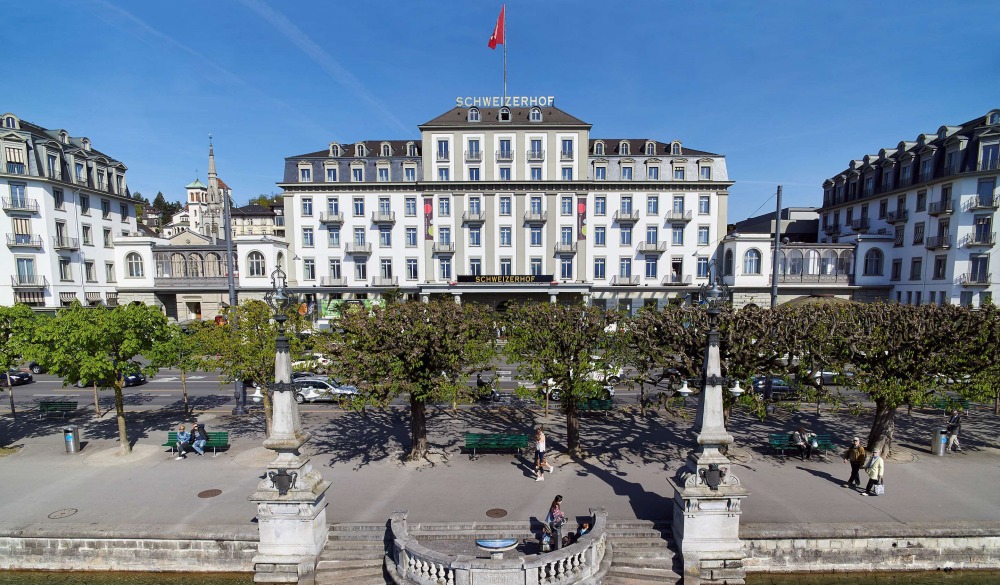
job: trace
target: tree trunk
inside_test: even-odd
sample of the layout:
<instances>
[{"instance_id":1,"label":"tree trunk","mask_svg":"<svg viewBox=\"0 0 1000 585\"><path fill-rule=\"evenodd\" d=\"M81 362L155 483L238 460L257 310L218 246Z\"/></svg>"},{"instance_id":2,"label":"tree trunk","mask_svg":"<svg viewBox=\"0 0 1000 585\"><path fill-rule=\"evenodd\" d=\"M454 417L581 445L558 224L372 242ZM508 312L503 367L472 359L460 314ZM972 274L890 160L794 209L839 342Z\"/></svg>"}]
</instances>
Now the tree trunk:
<instances>
[{"instance_id":1,"label":"tree trunk","mask_svg":"<svg viewBox=\"0 0 1000 585\"><path fill-rule=\"evenodd\" d=\"M13 393L13 388L10 376L8 375L7 377L9 398L11 415L13 419L16 419L15 405Z\"/></svg>"},{"instance_id":2,"label":"tree trunk","mask_svg":"<svg viewBox=\"0 0 1000 585\"><path fill-rule=\"evenodd\" d=\"M889 405L881 401L877 401L875 416L870 433L868 437L866 449L870 452L874 449L880 449L882 457L889 457L891 454L891 450L895 426L895 415L897 407Z\"/></svg>"},{"instance_id":3,"label":"tree trunk","mask_svg":"<svg viewBox=\"0 0 1000 585\"><path fill-rule=\"evenodd\" d=\"M102 414L99 403L98 386L96 382L94 382L93 387L93 391L95 410L95 418L100 419Z\"/></svg>"},{"instance_id":4,"label":"tree trunk","mask_svg":"<svg viewBox=\"0 0 1000 585\"><path fill-rule=\"evenodd\" d=\"M270 437L272 425L272 406L268 389L261 387L262 401L265 417L265 437Z\"/></svg>"},{"instance_id":5,"label":"tree trunk","mask_svg":"<svg viewBox=\"0 0 1000 585\"><path fill-rule=\"evenodd\" d=\"M426 419L426 403L424 399L417 399L411 392L410 397L411 419L411 437L412 443L411 450L406 459L411 461L421 459L426 457L428 449Z\"/></svg>"},{"instance_id":6,"label":"tree trunk","mask_svg":"<svg viewBox=\"0 0 1000 585\"><path fill-rule=\"evenodd\" d=\"M994 415L1000 415L1000 392L999 392L995 395L994 400Z\"/></svg>"},{"instance_id":7,"label":"tree trunk","mask_svg":"<svg viewBox=\"0 0 1000 585\"><path fill-rule=\"evenodd\" d=\"M565 407L567 431L567 440L568 454L572 457L577 458L582 456L582 451L580 443L580 419L575 400L571 396L564 401Z\"/></svg>"},{"instance_id":8,"label":"tree trunk","mask_svg":"<svg viewBox=\"0 0 1000 585\"><path fill-rule=\"evenodd\" d=\"M183 399L183 413L185 417L189 415L189 406L188 395L186 385L186 370L182 368L181 371L182 395Z\"/></svg>"},{"instance_id":9,"label":"tree trunk","mask_svg":"<svg viewBox=\"0 0 1000 585\"><path fill-rule=\"evenodd\" d=\"M120 451L125 454L131 453L132 449L128 439L125 418L123 395L122 385L124 381L116 381L114 389L115 395L116 414L120 441Z\"/></svg>"},{"instance_id":10,"label":"tree trunk","mask_svg":"<svg viewBox=\"0 0 1000 585\"><path fill-rule=\"evenodd\" d=\"M640 415L644 417L646 413L646 404L645 387L643 378L640 375L639 382L640 388L639 399Z\"/></svg>"}]
</instances>

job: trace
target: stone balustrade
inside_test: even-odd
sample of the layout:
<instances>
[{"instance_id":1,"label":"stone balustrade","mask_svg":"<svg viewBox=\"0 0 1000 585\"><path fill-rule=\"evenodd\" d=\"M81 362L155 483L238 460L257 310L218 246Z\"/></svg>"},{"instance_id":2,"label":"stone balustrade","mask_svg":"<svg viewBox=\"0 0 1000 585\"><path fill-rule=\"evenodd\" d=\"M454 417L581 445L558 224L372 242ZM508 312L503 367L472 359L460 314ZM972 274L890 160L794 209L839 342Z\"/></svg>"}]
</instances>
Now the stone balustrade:
<instances>
[{"instance_id":1,"label":"stone balustrade","mask_svg":"<svg viewBox=\"0 0 1000 585\"><path fill-rule=\"evenodd\" d=\"M591 531L581 537L576 543L554 551L535 555L519 555L504 559L478 558L468 555L451 555L432 550L422 545L407 531L407 511L394 512L390 522L393 538L391 575L399 585L569 585L597 575L601 571L607 547L607 513L602 507L591 511L594 520Z\"/></svg>"}]
</instances>

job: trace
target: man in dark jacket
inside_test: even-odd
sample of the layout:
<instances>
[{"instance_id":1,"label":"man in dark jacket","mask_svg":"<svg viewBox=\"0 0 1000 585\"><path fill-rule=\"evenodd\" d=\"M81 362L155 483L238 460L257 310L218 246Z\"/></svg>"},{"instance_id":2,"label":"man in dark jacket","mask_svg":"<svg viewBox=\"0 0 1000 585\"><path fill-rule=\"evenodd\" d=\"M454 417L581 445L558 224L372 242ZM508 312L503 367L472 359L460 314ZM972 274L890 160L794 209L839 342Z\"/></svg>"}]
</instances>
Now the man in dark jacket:
<instances>
[{"instance_id":1,"label":"man in dark jacket","mask_svg":"<svg viewBox=\"0 0 1000 585\"><path fill-rule=\"evenodd\" d=\"M850 487L860 487L860 481L859 472L866 459L867 454L864 447L860 445L860 441L859 437L854 437L851 446L844 454L843 458L845 462L850 463L851 467L851 474L848 482L841 486L845 488Z\"/></svg>"},{"instance_id":2,"label":"man in dark jacket","mask_svg":"<svg viewBox=\"0 0 1000 585\"><path fill-rule=\"evenodd\" d=\"M948 437L947 450L961 451L961 446L958 437L961 427L961 415L959 410L953 410L952 415L948 422L947 429Z\"/></svg>"}]
</instances>

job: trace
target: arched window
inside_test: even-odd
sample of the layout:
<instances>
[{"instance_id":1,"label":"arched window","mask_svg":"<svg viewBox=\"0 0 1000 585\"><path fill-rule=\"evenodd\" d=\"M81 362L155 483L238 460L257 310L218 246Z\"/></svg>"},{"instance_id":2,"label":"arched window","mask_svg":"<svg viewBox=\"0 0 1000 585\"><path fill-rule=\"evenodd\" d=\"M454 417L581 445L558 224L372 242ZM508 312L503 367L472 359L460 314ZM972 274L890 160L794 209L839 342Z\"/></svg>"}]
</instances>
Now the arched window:
<instances>
[{"instance_id":1,"label":"arched window","mask_svg":"<svg viewBox=\"0 0 1000 585\"><path fill-rule=\"evenodd\" d=\"M5 118L5 126L8 128L16 128L16 123L14 118L10 116L9 116Z\"/></svg>"},{"instance_id":2,"label":"arched window","mask_svg":"<svg viewBox=\"0 0 1000 585\"><path fill-rule=\"evenodd\" d=\"M392 156L391 155L391 148L389 144L382 144L381 147L381 156L386 157Z\"/></svg>"},{"instance_id":3,"label":"arched window","mask_svg":"<svg viewBox=\"0 0 1000 585\"><path fill-rule=\"evenodd\" d=\"M594 154L597 155L604 155L605 153L605 147L603 142L596 142L594 148Z\"/></svg>"},{"instance_id":4,"label":"arched window","mask_svg":"<svg viewBox=\"0 0 1000 585\"><path fill-rule=\"evenodd\" d=\"M341 149L340 145L335 143L330 143L330 156L337 157L341 156Z\"/></svg>"},{"instance_id":5,"label":"arched window","mask_svg":"<svg viewBox=\"0 0 1000 585\"><path fill-rule=\"evenodd\" d=\"M511 114L509 108L503 106L499 111L499 122L511 122Z\"/></svg>"},{"instance_id":6,"label":"arched window","mask_svg":"<svg viewBox=\"0 0 1000 585\"><path fill-rule=\"evenodd\" d=\"M474 107L469 109L467 119L468 122L480 122L481 120L480 115L480 111Z\"/></svg>"},{"instance_id":7,"label":"arched window","mask_svg":"<svg viewBox=\"0 0 1000 585\"><path fill-rule=\"evenodd\" d=\"M266 270L264 257L262 253L255 251L249 253L247 262L250 277L261 277L265 276Z\"/></svg>"},{"instance_id":8,"label":"arched window","mask_svg":"<svg viewBox=\"0 0 1000 585\"><path fill-rule=\"evenodd\" d=\"M828 250L823 253L821 264L821 274L826 275L833 275L838 273L837 265L838 263L838 256L836 252L832 250Z\"/></svg>"},{"instance_id":9,"label":"arched window","mask_svg":"<svg viewBox=\"0 0 1000 585\"><path fill-rule=\"evenodd\" d=\"M854 256L853 252L849 250L842 251L838 258L837 271L841 274L854 275Z\"/></svg>"},{"instance_id":10,"label":"arched window","mask_svg":"<svg viewBox=\"0 0 1000 585\"><path fill-rule=\"evenodd\" d=\"M355 150L355 156L359 157L363 157L367 155L367 150L363 143L357 143Z\"/></svg>"},{"instance_id":11,"label":"arched window","mask_svg":"<svg viewBox=\"0 0 1000 585\"><path fill-rule=\"evenodd\" d=\"M996 125L1000 124L1000 113L993 112L989 115L987 121L987 125Z\"/></svg>"},{"instance_id":12,"label":"arched window","mask_svg":"<svg viewBox=\"0 0 1000 585\"><path fill-rule=\"evenodd\" d=\"M155 275L157 277L170 277L171 275L168 255L161 252L154 253Z\"/></svg>"},{"instance_id":13,"label":"arched window","mask_svg":"<svg viewBox=\"0 0 1000 585\"><path fill-rule=\"evenodd\" d=\"M191 253L188 258L188 276L193 277L200 277L204 276L203 265L203 259L201 255L197 253Z\"/></svg>"},{"instance_id":14,"label":"arched window","mask_svg":"<svg viewBox=\"0 0 1000 585\"><path fill-rule=\"evenodd\" d=\"M798 276L802 274L803 270L803 256L800 250L790 250L787 254L786 258L787 260L788 275Z\"/></svg>"},{"instance_id":15,"label":"arched window","mask_svg":"<svg viewBox=\"0 0 1000 585\"><path fill-rule=\"evenodd\" d=\"M187 276L186 266L186 260L183 254L179 253L173 253L170 258L171 268L171 275L175 278Z\"/></svg>"},{"instance_id":16,"label":"arched window","mask_svg":"<svg viewBox=\"0 0 1000 585\"><path fill-rule=\"evenodd\" d=\"M814 250L808 250L805 254L805 263L804 272L808 275L816 275L820 274L820 255L818 251Z\"/></svg>"},{"instance_id":17,"label":"arched window","mask_svg":"<svg viewBox=\"0 0 1000 585\"><path fill-rule=\"evenodd\" d=\"M619 154L625 156L630 155L629 142L621 141L619 149Z\"/></svg>"},{"instance_id":18,"label":"arched window","mask_svg":"<svg viewBox=\"0 0 1000 585\"><path fill-rule=\"evenodd\" d=\"M538 107L534 107L530 110L529 119L532 122L542 122L542 115L541 111Z\"/></svg>"},{"instance_id":19,"label":"arched window","mask_svg":"<svg viewBox=\"0 0 1000 585\"><path fill-rule=\"evenodd\" d=\"M755 249L748 249L744 255L744 259L743 274L761 274L761 254L759 250Z\"/></svg>"},{"instance_id":20,"label":"arched window","mask_svg":"<svg viewBox=\"0 0 1000 585\"><path fill-rule=\"evenodd\" d=\"M126 257L126 264L129 278L142 278L144 275L144 270L142 258L137 252L131 252Z\"/></svg>"},{"instance_id":21,"label":"arched window","mask_svg":"<svg viewBox=\"0 0 1000 585\"><path fill-rule=\"evenodd\" d=\"M645 146L645 153L647 156L651 156L655 155L655 143L651 142L647 142Z\"/></svg>"},{"instance_id":22,"label":"arched window","mask_svg":"<svg viewBox=\"0 0 1000 585\"><path fill-rule=\"evenodd\" d=\"M726 251L724 257L724 276L732 276L734 269L734 256L733 251L730 249Z\"/></svg>"},{"instance_id":23,"label":"arched window","mask_svg":"<svg viewBox=\"0 0 1000 585\"><path fill-rule=\"evenodd\" d=\"M671 154L674 155L681 155L682 153L681 147L681 143L676 141L672 143L671 148Z\"/></svg>"},{"instance_id":24,"label":"arched window","mask_svg":"<svg viewBox=\"0 0 1000 585\"><path fill-rule=\"evenodd\" d=\"M875 276L883 274L883 254L878 248L874 248L866 252L864 263L864 275L870 275Z\"/></svg>"},{"instance_id":25,"label":"arched window","mask_svg":"<svg viewBox=\"0 0 1000 585\"><path fill-rule=\"evenodd\" d=\"M218 277L223 275L222 265L220 256L217 253L211 252L207 254L205 264L205 277Z\"/></svg>"}]
</instances>

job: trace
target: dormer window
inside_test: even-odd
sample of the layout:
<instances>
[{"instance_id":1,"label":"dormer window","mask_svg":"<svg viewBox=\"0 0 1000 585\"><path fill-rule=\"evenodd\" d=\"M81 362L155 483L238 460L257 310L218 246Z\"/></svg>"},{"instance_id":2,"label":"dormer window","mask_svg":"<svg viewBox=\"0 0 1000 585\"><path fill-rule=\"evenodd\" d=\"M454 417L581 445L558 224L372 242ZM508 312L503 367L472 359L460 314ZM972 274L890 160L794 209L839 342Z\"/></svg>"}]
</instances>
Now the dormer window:
<instances>
[{"instance_id":1,"label":"dormer window","mask_svg":"<svg viewBox=\"0 0 1000 585\"><path fill-rule=\"evenodd\" d=\"M8 116L4 118L4 126L7 128L16 129L17 127L15 118L12 116Z\"/></svg>"},{"instance_id":2,"label":"dormer window","mask_svg":"<svg viewBox=\"0 0 1000 585\"><path fill-rule=\"evenodd\" d=\"M481 122L480 111L474 107L469 109L467 119L468 122Z\"/></svg>"},{"instance_id":3,"label":"dormer window","mask_svg":"<svg viewBox=\"0 0 1000 585\"><path fill-rule=\"evenodd\" d=\"M502 107L499 111L499 122L511 122L511 114L510 109L506 107Z\"/></svg>"},{"instance_id":4,"label":"dormer window","mask_svg":"<svg viewBox=\"0 0 1000 585\"><path fill-rule=\"evenodd\" d=\"M651 156L655 155L655 143L651 142L647 142L645 146L645 153L647 156Z\"/></svg>"},{"instance_id":5,"label":"dormer window","mask_svg":"<svg viewBox=\"0 0 1000 585\"><path fill-rule=\"evenodd\" d=\"M988 115L987 120L987 125L996 125L1000 124L1000 113L993 112Z\"/></svg>"},{"instance_id":6,"label":"dormer window","mask_svg":"<svg viewBox=\"0 0 1000 585\"><path fill-rule=\"evenodd\" d=\"M333 157L337 157L341 156L342 151L340 145L332 142L329 146L329 155Z\"/></svg>"},{"instance_id":7,"label":"dormer window","mask_svg":"<svg viewBox=\"0 0 1000 585\"><path fill-rule=\"evenodd\" d=\"M413 157L417 156L416 151L416 145L411 142L406 144L407 152L407 156L412 157Z\"/></svg>"},{"instance_id":8,"label":"dormer window","mask_svg":"<svg viewBox=\"0 0 1000 585\"><path fill-rule=\"evenodd\" d=\"M60 133L60 141L64 144L69 144L69 137L67 133L68 132L62 131Z\"/></svg>"},{"instance_id":9,"label":"dormer window","mask_svg":"<svg viewBox=\"0 0 1000 585\"><path fill-rule=\"evenodd\" d=\"M671 145L671 155L681 155L682 153L681 143L678 141L674 141Z\"/></svg>"},{"instance_id":10,"label":"dormer window","mask_svg":"<svg viewBox=\"0 0 1000 585\"><path fill-rule=\"evenodd\" d=\"M625 156L630 155L629 143L625 141L621 141L619 148L619 154Z\"/></svg>"},{"instance_id":11,"label":"dormer window","mask_svg":"<svg viewBox=\"0 0 1000 585\"><path fill-rule=\"evenodd\" d=\"M82 141L82 145L84 150L89 152L91 149L91 144L89 140L90 139L84 138Z\"/></svg>"},{"instance_id":12,"label":"dormer window","mask_svg":"<svg viewBox=\"0 0 1000 585\"><path fill-rule=\"evenodd\" d=\"M364 145L363 143L357 143L356 146L356 156L359 157L363 157L367 155L367 150Z\"/></svg>"},{"instance_id":13,"label":"dormer window","mask_svg":"<svg viewBox=\"0 0 1000 585\"><path fill-rule=\"evenodd\" d=\"M391 148L389 144L382 144L381 147L381 156L386 157L392 156L391 155Z\"/></svg>"},{"instance_id":14,"label":"dormer window","mask_svg":"<svg viewBox=\"0 0 1000 585\"><path fill-rule=\"evenodd\" d=\"M531 122L542 122L542 115L541 111L538 107L534 107L530 109L529 120Z\"/></svg>"},{"instance_id":15,"label":"dormer window","mask_svg":"<svg viewBox=\"0 0 1000 585\"><path fill-rule=\"evenodd\" d=\"M947 133L946 129L944 128L939 129L939 130L937 135L938 139L943 139L946 137Z\"/></svg>"},{"instance_id":16,"label":"dormer window","mask_svg":"<svg viewBox=\"0 0 1000 585\"><path fill-rule=\"evenodd\" d=\"M594 154L597 155L604 155L605 153L605 147L603 142L596 142L594 146Z\"/></svg>"}]
</instances>

